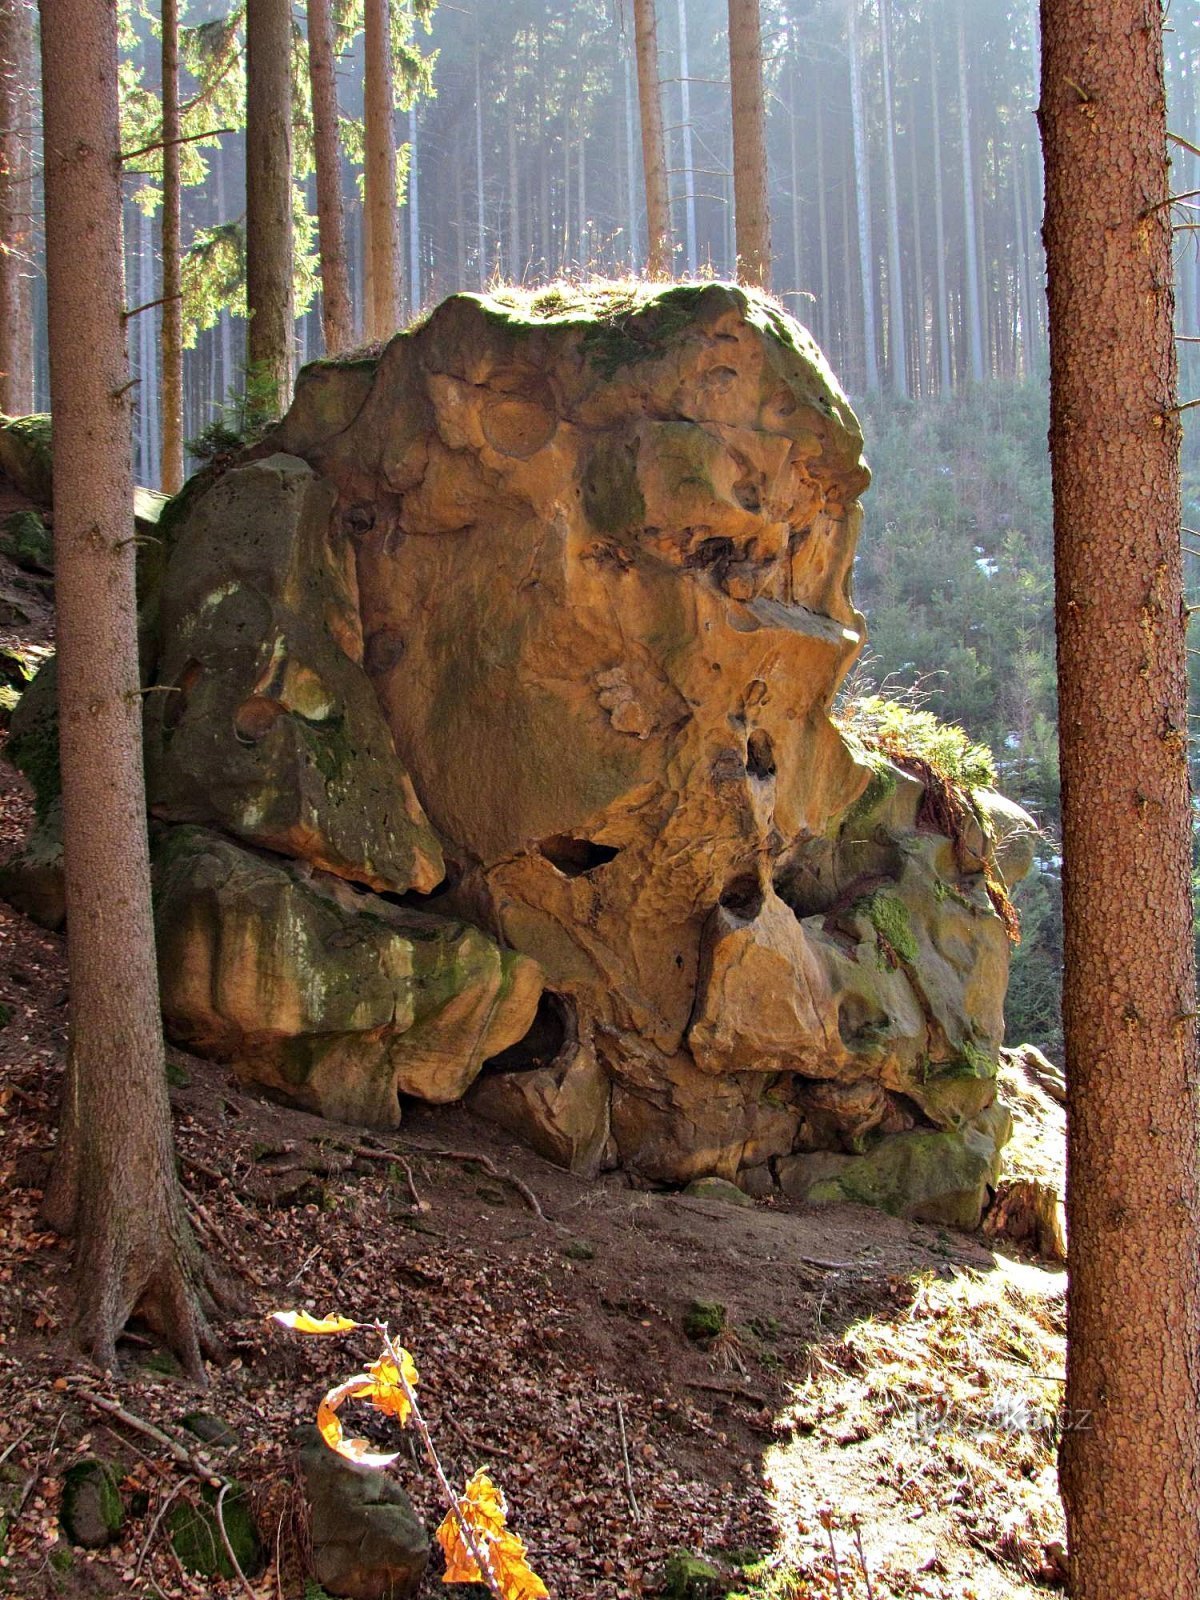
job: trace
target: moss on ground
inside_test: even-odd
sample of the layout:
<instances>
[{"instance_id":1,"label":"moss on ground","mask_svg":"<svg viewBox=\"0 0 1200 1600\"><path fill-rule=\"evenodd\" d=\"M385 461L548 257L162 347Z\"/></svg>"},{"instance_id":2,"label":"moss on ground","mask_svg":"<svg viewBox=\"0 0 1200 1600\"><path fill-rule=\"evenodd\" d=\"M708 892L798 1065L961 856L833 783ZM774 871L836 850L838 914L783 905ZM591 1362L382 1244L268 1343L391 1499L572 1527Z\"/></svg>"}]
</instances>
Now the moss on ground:
<instances>
[{"instance_id":1,"label":"moss on ground","mask_svg":"<svg viewBox=\"0 0 1200 1600\"><path fill-rule=\"evenodd\" d=\"M233 1579L236 1575L222 1537L216 1513L219 1491L206 1484L197 1503L179 1502L168 1519L168 1529L172 1546L182 1565L189 1571L201 1577ZM243 1487L235 1482L225 1495L221 1508L226 1534L239 1566L247 1579L257 1576L265 1564L262 1544L250 1513L248 1497Z\"/></svg>"}]
</instances>

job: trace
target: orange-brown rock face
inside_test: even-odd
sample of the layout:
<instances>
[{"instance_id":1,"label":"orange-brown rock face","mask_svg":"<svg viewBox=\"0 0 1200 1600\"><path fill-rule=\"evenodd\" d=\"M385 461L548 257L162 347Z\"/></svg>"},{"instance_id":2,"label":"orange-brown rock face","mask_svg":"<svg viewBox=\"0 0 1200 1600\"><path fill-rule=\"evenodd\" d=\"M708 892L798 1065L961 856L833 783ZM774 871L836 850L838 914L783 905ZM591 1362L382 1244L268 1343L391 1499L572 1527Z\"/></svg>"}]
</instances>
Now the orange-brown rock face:
<instances>
[{"instance_id":1,"label":"orange-brown rock face","mask_svg":"<svg viewBox=\"0 0 1200 1600\"><path fill-rule=\"evenodd\" d=\"M832 698L863 640L849 582L867 477L858 423L811 339L768 302L719 284L572 305L457 296L370 362L309 367L270 449L309 465L329 506L325 565L348 571L357 619L340 654L369 678L394 744L397 794L408 784L442 843L448 877L426 909L465 918L540 967L546 994L527 1040L493 1061L475 1087L475 1103L558 1159L584 1169L618 1161L658 1181L737 1170L822 1144L860 1154L868 1140L957 1125L993 1098L979 1065L999 1044L1005 939L978 877L955 889L960 927L947 929L935 872L880 840L864 896L891 882L895 905L880 921L845 891L863 865L840 831L873 774L830 720ZM970 1091L916 1092L948 1066ZM868 829L916 832L912 817L890 820L875 808ZM356 878L344 847L332 870ZM921 937L895 934L897 915Z\"/></svg>"}]
</instances>

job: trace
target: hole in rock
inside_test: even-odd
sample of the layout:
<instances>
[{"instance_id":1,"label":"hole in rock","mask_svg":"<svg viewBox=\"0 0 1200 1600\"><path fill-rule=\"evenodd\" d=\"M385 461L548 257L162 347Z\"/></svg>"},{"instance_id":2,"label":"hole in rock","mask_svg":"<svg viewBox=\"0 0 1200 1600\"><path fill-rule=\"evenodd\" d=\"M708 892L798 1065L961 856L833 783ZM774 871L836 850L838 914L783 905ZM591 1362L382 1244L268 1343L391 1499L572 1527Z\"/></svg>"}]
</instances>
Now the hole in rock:
<instances>
[{"instance_id":1,"label":"hole in rock","mask_svg":"<svg viewBox=\"0 0 1200 1600\"><path fill-rule=\"evenodd\" d=\"M752 921L761 911L764 897L762 887L757 877L747 874L731 880L720 896L720 906L743 920Z\"/></svg>"},{"instance_id":2,"label":"hole in rock","mask_svg":"<svg viewBox=\"0 0 1200 1600\"><path fill-rule=\"evenodd\" d=\"M568 877L582 876L611 861L620 853L618 848L564 835L554 835L541 841L539 847L541 854L558 870Z\"/></svg>"},{"instance_id":3,"label":"hole in rock","mask_svg":"<svg viewBox=\"0 0 1200 1600\"><path fill-rule=\"evenodd\" d=\"M386 627L375 631L366 640L364 648L363 665L369 675L374 676L388 672L398 665L404 655L406 647L405 640L398 630Z\"/></svg>"},{"instance_id":4,"label":"hole in rock","mask_svg":"<svg viewBox=\"0 0 1200 1600\"><path fill-rule=\"evenodd\" d=\"M743 479L733 485L733 495L739 505L745 510L758 513L761 509L761 492L759 486L749 479Z\"/></svg>"},{"instance_id":5,"label":"hole in rock","mask_svg":"<svg viewBox=\"0 0 1200 1600\"><path fill-rule=\"evenodd\" d=\"M378 897L400 907L418 910L425 908L447 895L460 884L462 876L462 870L457 863L445 860L445 876L434 888L427 892L412 890L400 894L390 891L381 891Z\"/></svg>"},{"instance_id":6,"label":"hole in rock","mask_svg":"<svg viewBox=\"0 0 1200 1600\"><path fill-rule=\"evenodd\" d=\"M543 991L534 1019L524 1037L484 1063L483 1072L531 1071L552 1065L565 1045L577 1039L577 1028L573 1002L551 991Z\"/></svg>"},{"instance_id":7,"label":"hole in rock","mask_svg":"<svg viewBox=\"0 0 1200 1600\"><path fill-rule=\"evenodd\" d=\"M179 726L186 712L191 691L202 675L203 669L202 664L193 658L188 661L173 686L176 692L167 695L162 717L164 729L170 732Z\"/></svg>"},{"instance_id":8,"label":"hole in rock","mask_svg":"<svg viewBox=\"0 0 1200 1600\"><path fill-rule=\"evenodd\" d=\"M774 776L776 768L771 737L765 730L755 729L750 735L747 743L746 762L747 773L753 778L762 781Z\"/></svg>"},{"instance_id":9,"label":"hole in rock","mask_svg":"<svg viewBox=\"0 0 1200 1600\"><path fill-rule=\"evenodd\" d=\"M710 537L702 540L686 557L685 566L692 568L712 568L727 563L733 558L734 548L732 540L724 537Z\"/></svg>"},{"instance_id":10,"label":"hole in rock","mask_svg":"<svg viewBox=\"0 0 1200 1600\"><path fill-rule=\"evenodd\" d=\"M376 521L376 510L370 503L356 503L346 509L341 518L342 532L352 539L360 538L373 529Z\"/></svg>"},{"instance_id":11,"label":"hole in rock","mask_svg":"<svg viewBox=\"0 0 1200 1600\"><path fill-rule=\"evenodd\" d=\"M278 701L257 694L243 702L234 713L234 725L236 737L243 745L253 745L261 741L285 710Z\"/></svg>"},{"instance_id":12,"label":"hole in rock","mask_svg":"<svg viewBox=\"0 0 1200 1600\"><path fill-rule=\"evenodd\" d=\"M838 1013L839 1034L844 1044L861 1048L882 1042L889 1030L889 1021L887 1016L872 1006L862 997L851 994L840 1003Z\"/></svg>"}]
</instances>

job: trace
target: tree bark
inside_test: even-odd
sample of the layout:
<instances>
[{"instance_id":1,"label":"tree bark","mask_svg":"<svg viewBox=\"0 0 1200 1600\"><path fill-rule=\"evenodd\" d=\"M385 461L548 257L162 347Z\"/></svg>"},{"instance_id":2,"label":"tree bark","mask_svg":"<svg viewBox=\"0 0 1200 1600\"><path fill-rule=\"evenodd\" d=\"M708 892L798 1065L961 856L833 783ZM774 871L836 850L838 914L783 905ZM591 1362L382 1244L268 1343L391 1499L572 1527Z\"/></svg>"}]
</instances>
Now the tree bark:
<instances>
[{"instance_id":1,"label":"tree bark","mask_svg":"<svg viewBox=\"0 0 1200 1600\"><path fill-rule=\"evenodd\" d=\"M349 349L355 341L350 297L343 207L333 26L329 0L307 0L308 47L317 197L318 234L322 289L322 325L326 355L333 355Z\"/></svg>"},{"instance_id":2,"label":"tree bark","mask_svg":"<svg viewBox=\"0 0 1200 1600\"><path fill-rule=\"evenodd\" d=\"M247 0L246 230L249 379L263 405L281 415L289 402L292 382L293 326L291 151L291 15L288 0Z\"/></svg>"},{"instance_id":3,"label":"tree bark","mask_svg":"<svg viewBox=\"0 0 1200 1600\"><path fill-rule=\"evenodd\" d=\"M390 30L390 0L365 0L365 207L369 244L367 337L378 342L389 339L398 328L399 290L396 185L396 149L394 123L393 69Z\"/></svg>"},{"instance_id":4,"label":"tree bark","mask_svg":"<svg viewBox=\"0 0 1200 1600\"><path fill-rule=\"evenodd\" d=\"M168 1340L194 1375L202 1376L201 1346L209 1342L197 1306L192 1269L194 1252L175 1176L156 975L143 781L135 603L129 371L124 333L116 9L105 0L42 0L49 334L55 453L54 495L60 735L72 1030L59 1152L47 1205L56 1222L75 1225L78 1339L102 1367L115 1365L115 1337L135 1311Z\"/></svg>"},{"instance_id":5,"label":"tree bark","mask_svg":"<svg viewBox=\"0 0 1200 1600\"><path fill-rule=\"evenodd\" d=\"M771 249L762 68L762 41L759 0L728 0L728 15L733 141L737 271L738 281L770 289Z\"/></svg>"},{"instance_id":6,"label":"tree bark","mask_svg":"<svg viewBox=\"0 0 1200 1600\"><path fill-rule=\"evenodd\" d=\"M672 243L669 195L659 73L655 0L634 0L638 87L641 129L643 167L647 212L647 275L653 279L668 278L672 273Z\"/></svg>"},{"instance_id":7,"label":"tree bark","mask_svg":"<svg viewBox=\"0 0 1200 1600\"><path fill-rule=\"evenodd\" d=\"M1051 442L1054 494L1064 842L1065 1028L1068 1084L1070 1271L1067 1410L1061 1474L1069 1531L1072 1592L1080 1600L1192 1600L1200 1594L1200 1294L1196 997L1190 891L1191 823L1187 766L1187 693L1179 520L1179 453L1160 5L1157 0L1043 0L1042 101L1051 346Z\"/></svg>"},{"instance_id":8,"label":"tree bark","mask_svg":"<svg viewBox=\"0 0 1200 1600\"><path fill-rule=\"evenodd\" d=\"M965 252L967 343L970 375L973 381L982 382L985 375L984 345L981 305L974 175L974 158L972 141L964 18L964 0L959 0L957 23L958 78L962 150L962 175Z\"/></svg>"},{"instance_id":9,"label":"tree bark","mask_svg":"<svg viewBox=\"0 0 1200 1600\"><path fill-rule=\"evenodd\" d=\"M902 399L908 399L905 321L903 299L895 145L894 116L891 75L891 17L889 0L881 0L880 9L881 60L884 100L885 203L888 247L888 319L887 340L891 381L895 394Z\"/></svg>"},{"instance_id":10,"label":"tree bark","mask_svg":"<svg viewBox=\"0 0 1200 1600\"><path fill-rule=\"evenodd\" d=\"M161 486L164 493L175 494L182 487L184 475L182 261L180 147L178 0L161 0L161 28L163 176L162 231L162 453Z\"/></svg>"},{"instance_id":11,"label":"tree bark","mask_svg":"<svg viewBox=\"0 0 1200 1600\"><path fill-rule=\"evenodd\" d=\"M946 251L941 147L940 104L934 24L930 20L929 43L931 81L930 98L932 113L935 214L935 239L939 389L942 397L948 397L952 387L950 347L950 311L946 277Z\"/></svg>"},{"instance_id":12,"label":"tree bark","mask_svg":"<svg viewBox=\"0 0 1200 1600\"><path fill-rule=\"evenodd\" d=\"M0 411L16 416L31 413L34 406L31 274L33 269L33 206L32 151L35 115L33 86L34 64L33 7L25 0L0 0Z\"/></svg>"},{"instance_id":13,"label":"tree bark","mask_svg":"<svg viewBox=\"0 0 1200 1600\"><path fill-rule=\"evenodd\" d=\"M690 94L690 73L686 0L677 0L679 41L680 105L681 119L680 126L683 160L682 174L684 191L686 266L688 274L694 277L698 266L694 157Z\"/></svg>"},{"instance_id":14,"label":"tree bark","mask_svg":"<svg viewBox=\"0 0 1200 1600\"><path fill-rule=\"evenodd\" d=\"M863 331L866 388L874 393L879 387L874 278L874 255L871 236L871 205L868 149L867 151L857 26L859 0L847 0L849 71L850 75L852 132L858 238L862 293Z\"/></svg>"}]
</instances>

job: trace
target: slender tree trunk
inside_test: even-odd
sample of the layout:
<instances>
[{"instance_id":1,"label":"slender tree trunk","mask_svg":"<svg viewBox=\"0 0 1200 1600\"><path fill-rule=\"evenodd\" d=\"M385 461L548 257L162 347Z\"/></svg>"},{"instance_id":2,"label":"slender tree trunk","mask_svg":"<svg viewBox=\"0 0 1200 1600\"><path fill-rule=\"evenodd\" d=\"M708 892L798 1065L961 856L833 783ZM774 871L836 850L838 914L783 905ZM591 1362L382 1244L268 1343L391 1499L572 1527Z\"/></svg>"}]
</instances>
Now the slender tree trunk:
<instances>
[{"instance_id":1,"label":"slender tree trunk","mask_svg":"<svg viewBox=\"0 0 1200 1600\"><path fill-rule=\"evenodd\" d=\"M911 299L912 313L910 335L912 354L910 368L913 392L922 396L930 391L926 353L927 307L921 204L921 192L918 150L918 120L917 97L914 91L910 96L909 164L913 267L913 291Z\"/></svg>"},{"instance_id":2,"label":"slender tree trunk","mask_svg":"<svg viewBox=\"0 0 1200 1600\"><path fill-rule=\"evenodd\" d=\"M828 207L826 184L824 101L820 85L815 85L815 102L818 224L820 259L820 291L821 297L818 323L822 348L828 349L831 342L832 317Z\"/></svg>"},{"instance_id":3,"label":"slender tree trunk","mask_svg":"<svg viewBox=\"0 0 1200 1600\"><path fill-rule=\"evenodd\" d=\"M967 344L970 374L973 381L982 382L985 375L984 344L981 309L974 174L974 158L972 142L964 19L964 0L959 0L957 21L958 77L962 147L962 173L965 252Z\"/></svg>"},{"instance_id":4,"label":"slender tree trunk","mask_svg":"<svg viewBox=\"0 0 1200 1600\"><path fill-rule=\"evenodd\" d=\"M789 18L788 35L789 77L788 131L789 139L790 197L790 212L792 240L792 268L791 281L793 289L800 290L804 279L802 240L802 209L800 196L798 115L799 111L799 88L798 51L794 18Z\"/></svg>"},{"instance_id":5,"label":"slender tree trunk","mask_svg":"<svg viewBox=\"0 0 1200 1600\"><path fill-rule=\"evenodd\" d=\"M32 299L30 291L33 268L33 214L32 149L35 114L33 86L33 9L27 0L0 0L0 413L26 415L34 409Z\"/></svg>"},{"instance_id":6,"label":"slender tree trunk","mask_svg":"<svg viewBox=\"0 0 1200 1600\"><path fill-rule=\"evenodd\" d=\"M636 164L636 143L634 125L632 74L630 59L627 52L623 60L624 82L625 128L627 191L627 215L626 224L628 232L627 249L629 270L635 273L639 259L639 239Z\"/></svg>"},{"instance_id":7,"label":"slender tree trunk","mask_svg":"<svg viewBox=\"0 0 1200 1600\"><path fill-rule=\"evenodd\" d=\"M1193 1600L1200 1595L1200 1228L1197 1015L1190 888L1192 822L1187 765L1187 687L1179 519L1179 450L1160 6L1157 0L1043 0L1042 99L1051 343L1051 445L1054 493L1064 839L1065 1027L1069 1105L1068 1209L1071 1251L1065 1436L1060 1469L1069 1531L1072 1594L1079 1600Z\"/></svg>"},{"instance_id":8,"label":"slender tree trunk","mask_svg":"<svg viewBox=\"0 0 1200 1600\"><path fill-rule=\"evenodd\" d=\"M947 288L945 218L941 150L940 99L934 26L931 18L929 30L931 89L935 215L935 235L939 385L942 396L949 396L952 387L950 340L950 313Z\"/></svg>"},{"instance_id":9,"label":"slender tree trunk","mask_svg":"<svg viewBox=\"0 0 1200 1600\"><path fill-rule=\"evenodd\" d=\"M367 217L369 258L368 281L370 288L367 334L371 341L386 341L396 331L399 315L399 260L396 191L396 148L394 122L393 71L390 24L390 0L365 0L365 74L364 97L365 135L365 206Z\"/></svg>"},{"instance_id":10,"label":"slender tree trunk","mask_svg":"<svg viewBox=\"0 0 1200 1600\"><path fill-rule=\"evenodd\" d=\"M419 133L417 108L415 99L409 108L409 164L407 194L409 231L409 290L411 311L414 318L419 314L422 307L420 174L419 167Z\"/></svg>"},{"instance_id":11,"label":"slender tree trunk","mask_svg":"<svg viewBox=\"0 0 1200 1600\"><path fill-rule=\"evenodd\" d=\"M648 232L647 275L654 279L668 278L672 272L672 239L659 70L655 0L634 0L638 85Z\"/></svg>"},{"instance_id":12,"label":"slender tree trunk","mask_svg":"<svg viewBox=\"0 0 1200 1600\"><path fill-rule=\"evenodd\" d=\"M487 276L487 254L486 249L482 101L480 15L477 4L474 66L475 80L475 131L477 242L477 269L478 285L481 290L485 287Z\"/></svg>"},{"instance_id":13,"label":"slender tree trunk","mask_svg":"<svg viewBox=\"0 0 1200 1600\"><path fill-rule=\"evenodd\" d=\"M681 131L683 162L683 180L685 211L685 242L687 271L690 276L695 276L698 265L694 156L694 146L690 104L690 72L688 40L687 0L677 0L679 40Z\"/></svg>"},{"instance_id":14,"label":"slender tree trunk","mask_svg":"<svg viewBox=\"0 0 1200 1600\"><path fill-rule=\"evenodd\" d=\"M880 0L880 30L884 109L885 201L888 248L888 354L892 385L897 397L908 399L906 363L907 342L906 338L901 263L895 145L894 116L891 76L891 14L889 0Z\"/></svg>"},{"instance_id":15,"label":"slender tree trunk","mask_svg":"<svg viewBox=\"0 0 1200 1600\"><path fill-rule=\"evenodd\" d=\"M871 197L857 28L859 0L847 0L849 69L850 73L852 128L859 254L862 285L863 330L866 384L870 393L879 389L879 380L874 283L874 255L871 236Z\"/></svg>"},{"instance_id":16,"label":"slender tree trunk","mask_svg":"<svg viewBox=\"0 0 1200 1600\"><path fill-rule=\"evenodd\" d=\"M291 14L288 0L247 0L246 257L249 380L261 389L261 401L280 415L289 402L292 384L293 322L291 183Z\"/></svg>"},{"instance_id":17,"label":"slender tree trunk","mask_svg":"<svg viewBox=\"0 0 1200 1600\"><path fill-rule=\"evenodd\" d=\"M508 277L518 283L522 277L521 255L520 170L517 125L515 109L509 107L507 132L509 178L508 211Z\"/></svg>"},{"instance_id":18,"label":"slender tree trunk","mask_svg":"<svg viewBox=\"0 0 1200 1600\"><path fill-rule=\"evenodd\" d=\"M55 454L54 492L60 734L72 1032L58 1158L46 1203L50 1218L76 1232L77 1336L101 1366L115 1366L115 1338L135 1311L171 1343L194 1375L201 1376L203 1331L192 1274L194 1252L175 1176L156 975L143 779L135 603L129 373L124 333L116 9L105 0L43 0L42 13L47 251Z\"/></svg>"},{"instance_id":19,"label":"slender tree trunk","mask_svg":"<svg viewBox=\"0 0 1200 1600\"><path fill-rule=\"evenodd\" d=\"M161 0L162 129L163 147L161 354L162 358L162 453L161 490L173 495L182 487L184 468L183 437L183 324L181 269L182 265L179 78L178 0Z\"/></svg>"},{"instance_id":20,"label":"slender tree trunk","mask_svg":"<svg viewBox=\"0 0 1200 1600\"><path fill-rule=\"evenodd\" d=\"M322 321L325 350L330 356L348 349L355 341L349 288L342 191L333 26L329 0L307 0L308 47L317 197L318 235L322 290Z\"/></svg>"},{"instance_id":21,"label":"slender tree trunk","mask_svg":"<svg viewBox=\"0 0 1200 1600\"><path fill-rule=\"evenodd\" d=\"M728 8L735 198L736 243L739 281L770 289L771 249L762 65L762 41L759 0L728 0Z\"/></svg>"}]
</instances>

